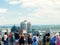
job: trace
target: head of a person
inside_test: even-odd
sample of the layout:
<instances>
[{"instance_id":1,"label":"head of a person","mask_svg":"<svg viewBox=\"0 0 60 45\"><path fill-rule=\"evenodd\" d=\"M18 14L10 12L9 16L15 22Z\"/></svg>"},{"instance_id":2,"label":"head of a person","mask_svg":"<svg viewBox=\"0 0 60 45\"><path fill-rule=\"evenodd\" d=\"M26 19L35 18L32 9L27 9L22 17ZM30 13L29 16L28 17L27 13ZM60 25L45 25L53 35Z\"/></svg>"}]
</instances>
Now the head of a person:
<instances>
[{"instance_id":1,"label":"head of a person","mask_svg":"<svg viewBox=\"0 0 60 45\"><path fill-rule=\"evenodd\" d=\"M31 38L32 37L31 34L28 34L28 37Z\"/></svg>"},{"instance_id":2,"label":"head of a person","mask_svg":"<svg viewBox=\"0 0 60 45\"><path fill-rule=\"evenodd\" d=\"M20 37L24 37L24 34L23 33L19 34L22 36Z\"/></svg>"},{"instance_id":3,"label":"head of a person","mask_svg":"<svg viewBox=\"0 0 60 45\"><path fill-rule=\"evenodd\" d=\"M39 35L40 34L37 34L37 38Z\"/></svg>"},{"instance_id":4,"label":"head of a person","mask_svg":"<svg viewBox=\"0 0 60 45\"><path fill-rule=\"evenodd\" d=\"M10 32L10 35L13 35L13 32Z\"/></svg>"},{"instance_id":5,"label":"head of a person","mask_svg":"<svg viewBox=\"0 0 60 45\"><path fill-rule=\"evenodd\" d=\"M50 33L47 33L47 36L50 36Z\"/></svg>"},{"instance_id":6,"label":"head of a person","mask_svg":"<svg viewBox=\"0 0 60 45\"><path fill-rule=\"evenodd\" d=\"M59 31L59 35L60 37L60 33Z\"/></svg>"},{"instance_id":7,"label":"head of a person","mask_svg":"<svg viewBox=\"0 0 60 45\"><path fill-rule=\"evenodd\" d=\"M7 32L5 32L5 35L7 35Z\"/></svg>"},{"instance_id":8,"label":"head of a person","mask_svg":"<svg viewBox=\"0 0 60 45\"><path fill-rule=\"evenodd\" d=\"M60 36L59 35L59 33L56 33L56 37Z\"/></svg>"}]
</instances>

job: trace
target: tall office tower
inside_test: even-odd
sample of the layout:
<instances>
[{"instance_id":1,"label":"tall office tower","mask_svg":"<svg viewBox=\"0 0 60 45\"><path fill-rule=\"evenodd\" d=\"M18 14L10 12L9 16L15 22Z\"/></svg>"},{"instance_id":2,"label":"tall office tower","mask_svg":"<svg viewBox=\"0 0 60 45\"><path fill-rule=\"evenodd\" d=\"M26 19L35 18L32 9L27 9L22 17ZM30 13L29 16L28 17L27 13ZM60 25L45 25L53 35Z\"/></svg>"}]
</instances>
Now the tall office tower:
<instances>
[{"instance_id":1,"label":"tall office tower","mask_svg":"<svg viewBox=\"0 0 60 45\"><path fill-rule=\"evenodd\" d=\"M21 21L21 30L26 32L30 32L32 30L31 27L31 23L26 20L25 19L22 23Z\"/></svg>"}]
</instances>

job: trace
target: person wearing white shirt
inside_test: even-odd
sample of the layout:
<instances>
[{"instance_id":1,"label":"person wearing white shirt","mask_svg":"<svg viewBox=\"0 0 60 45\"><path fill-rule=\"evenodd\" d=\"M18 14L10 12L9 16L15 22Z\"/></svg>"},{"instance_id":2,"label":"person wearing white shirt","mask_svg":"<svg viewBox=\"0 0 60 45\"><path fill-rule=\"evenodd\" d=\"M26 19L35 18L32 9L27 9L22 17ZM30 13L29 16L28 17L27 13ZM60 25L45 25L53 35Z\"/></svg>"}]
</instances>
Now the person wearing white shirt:
<instances>
[{"instance_id":1,"label":"person wearing white shirt","mask_svg":"<svg viewBox=\"0 0 60 45\"><path fill-rule=\"evenodd\" d=\"M4 41L4 45L8 45L8 36L6 32L5 33L3 39L4 37L4 39L3 43Z\"/></svg>"},{"instance_id":2,"label":"person wearing white shirt","mask_svg":"<svg viewBox=\"0 0 60 45\"><path fill-rule=\"evenodd\" d=\"M38 45L38 39L37 35L34 35L32 39L33 39L33 45Z\"/></svg>"}]
</instances>

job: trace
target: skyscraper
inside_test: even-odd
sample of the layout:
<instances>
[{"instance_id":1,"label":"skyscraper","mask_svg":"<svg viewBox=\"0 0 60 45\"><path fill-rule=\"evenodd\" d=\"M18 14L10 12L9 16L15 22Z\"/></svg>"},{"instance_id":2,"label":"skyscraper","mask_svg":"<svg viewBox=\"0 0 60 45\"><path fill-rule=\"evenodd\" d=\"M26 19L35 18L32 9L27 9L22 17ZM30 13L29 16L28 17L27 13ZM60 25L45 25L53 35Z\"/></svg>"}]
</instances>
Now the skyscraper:
<instances>
[{"instance_id":1,"label":"skyscraper","mask_svg":"<svg viewBox=\"0 0 60 45\"><path fill-rule=\"evenodd\" d=\"M32 31L32 27L30 22L28 22L27 25L27 30L28 32Z\"/></svg>"},{"instance_id":2,"label":"skyscraper","mask_svg":"<svg viewBox=\"0 0 60 45\"><path fill-rule=\"evenodd\" d=\"M31 23L26 20L22 21L24 22L21 22L21 28L22 32L24 29L26 32L30 32L32 30L31 27Z\"/></svg>"}]
</instances>

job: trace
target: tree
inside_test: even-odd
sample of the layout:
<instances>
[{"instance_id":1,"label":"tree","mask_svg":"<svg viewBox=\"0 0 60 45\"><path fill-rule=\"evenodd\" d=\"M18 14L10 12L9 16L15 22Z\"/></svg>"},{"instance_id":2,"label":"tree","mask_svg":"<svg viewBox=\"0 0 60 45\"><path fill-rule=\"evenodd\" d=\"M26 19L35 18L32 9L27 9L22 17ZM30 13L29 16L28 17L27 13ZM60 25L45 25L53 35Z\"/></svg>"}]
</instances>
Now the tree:
<instances>
[{"instance_id":1,"label":"tree","mask_svg":"<svg viewBox=\"0 0 60 45\"><path fill-rule=\"evenodd\" d=\"M11 32L14 32L18 30L18 29L15 25L11 28Z\"/></svg>"}]
</instances>

